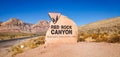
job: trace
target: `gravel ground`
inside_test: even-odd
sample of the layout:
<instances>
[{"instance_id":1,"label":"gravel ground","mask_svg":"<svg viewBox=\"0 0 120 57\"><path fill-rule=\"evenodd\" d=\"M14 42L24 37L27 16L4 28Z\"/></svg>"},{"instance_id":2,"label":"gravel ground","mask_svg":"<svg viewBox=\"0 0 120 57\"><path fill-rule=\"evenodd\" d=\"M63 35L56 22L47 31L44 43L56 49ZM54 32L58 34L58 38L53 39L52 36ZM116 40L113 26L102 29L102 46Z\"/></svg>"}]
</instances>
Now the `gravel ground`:
<instances>
[{"instance_id":1,"label":"gravel ground","mask_svg":"<svg viewBox=\"0 0 120 57\"><path fill-rule=\"evenodd\" d=\"M14 57L120 57L120 44L114 43L115 44L111 43L102 43L88 42L80 42L76 44L68 44L56 45L58 44L54 45L50 45L46 47L42 46L39 47L31 50L26 51L20 54L18 54Z\"/></svg>"}]
</instances>

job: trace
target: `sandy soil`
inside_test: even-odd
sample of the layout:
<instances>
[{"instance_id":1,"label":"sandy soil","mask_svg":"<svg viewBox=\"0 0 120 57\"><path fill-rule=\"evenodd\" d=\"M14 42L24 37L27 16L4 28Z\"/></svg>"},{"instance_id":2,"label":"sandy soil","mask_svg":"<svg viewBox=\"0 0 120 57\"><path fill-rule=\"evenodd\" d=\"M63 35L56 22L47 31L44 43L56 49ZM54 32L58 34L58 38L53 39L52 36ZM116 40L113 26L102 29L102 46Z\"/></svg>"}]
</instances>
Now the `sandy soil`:
<instances>
[{"instance_id":1,"label":"sandy soil","mask_svg":"<svg viewBox=\"0 0 120 57\"><path fill-rule=\"evenodd\" d=\"M116 44L108 43L97 43L91 42L93 43L85 42L79 42L81 43L73 44L69 44L55 45L50 45L46 47L41 46L37 48L30 50L27 51L23 53L17 55L14 57L120 57L120 44L114 43Z\"/></svg>"}]
</instances>

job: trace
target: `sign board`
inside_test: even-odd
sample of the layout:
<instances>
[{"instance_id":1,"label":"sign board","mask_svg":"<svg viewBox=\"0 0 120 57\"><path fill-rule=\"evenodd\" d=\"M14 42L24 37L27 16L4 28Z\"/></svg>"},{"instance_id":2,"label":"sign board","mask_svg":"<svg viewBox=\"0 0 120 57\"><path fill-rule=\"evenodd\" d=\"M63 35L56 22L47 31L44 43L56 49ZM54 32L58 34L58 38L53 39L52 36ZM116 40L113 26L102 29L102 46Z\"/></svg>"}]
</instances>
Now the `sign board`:
<instances>
[{"instance_id":1,"label":"sign board","mask_svg":"<svg viewBox=\"0 0 120 57\"><path fill-rule=\"evenodd\" d=\"M50 44L53 43L51 44L56 43L77 43L78 30L77 26L72 20L67 17L63 15L60 14L62 13L48 13L50 17L52 20L50 23L50 26L47 32L46 31L46 35L45 42L46 40L45 44Z\"/></svg>"}]
</instances>

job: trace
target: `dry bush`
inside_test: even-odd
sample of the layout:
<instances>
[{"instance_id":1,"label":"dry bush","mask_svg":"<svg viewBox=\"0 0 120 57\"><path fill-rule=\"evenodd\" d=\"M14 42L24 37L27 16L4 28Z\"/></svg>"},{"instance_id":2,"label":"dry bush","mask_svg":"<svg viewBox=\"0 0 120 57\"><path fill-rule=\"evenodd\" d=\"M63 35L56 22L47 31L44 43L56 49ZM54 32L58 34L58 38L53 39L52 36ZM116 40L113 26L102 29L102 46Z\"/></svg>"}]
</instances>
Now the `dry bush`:
<instances>
[{"instance_id":1,"label":"dry bush","mask_svg":"<svg viewBox=\"0 0 120 57\"><path fill-rule=\"evenodd\" d=\"M105 33L92 33L90 34L86 33L82 33L78 35L79 37L78 38L78 42L85 41L85 39L90 38L90 37L96 41L94 42L102 42L115 43L120 43L120 34L118 33L113 33L109 34L111 33L107 33L103 32Z\"/></svg>"},{"instance_id":2,"label":"dry bush","mask_svg":"<svg viewBox=\"0 0 120 57\"><path fill-rule=\"evenodd\" d=\"M30 39L28 40L23 42L16 45L11 48L12 56L16 56L14 55L24 52L26 50L32 49L37 47L45 43L45 36L39 36L41 37ZM22 46L22 47L21 48L21 46Z\"/></svg>"},{"instance_id":3,"label":"dry bush","mask_svg":"<svg viewBox=\"0 0 120 57\"><path fill-rule=\"evenodd\" d=\"M107 41L107 37L105 35L101 34L102 35L98 35L100 36L96 38L96 42L103 42Z\"/></svg>"},{"instance_id":4,"label":"dry bush","mask_svg":"<svg viewBox=\"0 0 120 57\"><path fill-rule=\"evenodd\" d=\"M91 36L93 39L97 39L99 36L99 34L93 33L95 34L91 34Z\"/></svg>"},{"instance_id":5,"label":"dry bush","mask_svg":"<svg viewBox=\"0 0 120 57\"><path fill-rule=\"evenodd\" d=\"M111 37L107 39L107 42L112 43L118 43L116 42L120 43L120 36L116 34L114 34L110 36Z\"/></svg>"},{"instance_id":6,"label":"dry bush","mask_svg":"<svg viewBox=\"0 0 120 57\"><path fill-rule=\"evenodd\" d=\"M86 38L90 36L86 33L79 33L78 36L77 42L85 41Z\"/></svg>"},{"instance_id":7,"label":"dry bush","mask_svg":"<svg viewBox=\"0 0 120 57\"><path fill-rule=\"evenodd\" d=\"M83 34L84 38L87 38L91 36L90 34L86 33Z\"/></svg>"},{"instance_id":8,"label":"dry bush","mask_svg":"<svg viewBox=\"0 0 120 57\"><path fill-rule=\"evenodd\" d=\"M78 37L77 42L81 42L86 40L83 38L79 38Z\"/></svg>"},{"instance_id":9,"label":"dry bush","mask_svg":"<svg viewBox=\"0 0 120 57\"><path fill-rule=\"evenodd\" d=\"M19 33L7 32L3 32L5 33L0 33L0 40L7 40L17 38L19 38L31 36L31 37L34 36L40 36L38 34L26 33Z\"/></svg>"},{"instance_id":10,"label":"dry bush","mask_svg":"<svg viewBox=\"0 0 120 57\"><path fill-rule=\"evenodd\" d=\"M17 54L22 53L24 51L23 48L19 47L21 46L19 45L12 47L11 52L12 50L12 57L13 57Z\"/></svg>"}]
</instances>

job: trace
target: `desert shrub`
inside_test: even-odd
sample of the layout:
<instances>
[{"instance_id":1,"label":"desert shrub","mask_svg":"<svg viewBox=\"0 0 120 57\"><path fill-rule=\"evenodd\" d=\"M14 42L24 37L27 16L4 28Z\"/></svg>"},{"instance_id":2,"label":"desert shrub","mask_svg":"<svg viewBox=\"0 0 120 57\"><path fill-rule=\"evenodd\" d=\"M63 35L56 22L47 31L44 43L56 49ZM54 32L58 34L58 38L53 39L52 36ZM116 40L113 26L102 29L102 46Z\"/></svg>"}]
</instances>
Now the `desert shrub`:
<instances>
[{"instance_id":1,"label":"desert shrub","mask_svg":"<svg viewBox=\"0 0 120 57\"><path fill-rule=\"evenodd\" d=\"M16 54L24 52L26 50L35 48L45 43L45 37L44 36L40 36L40 37L27 40L27 41L20 43L16 45L11 48L11 52L13 53L12 56L15 56ZM22 44L23 47L21 47Z\"/></svg>"},{"instance_id":2,"label":"desert shrub","mask_svg":"<svg viewBox=\"0 0 120 57\"><path fill-rule=\"evenodd\" d=\"M81 41L79 42L84 41L85 41L84 33L79 33L78 35L77 42Z\"/></svg>"},{"instance_id":3,"label":"desert shrub","mask_svg":"<svg viewBox=\"0 0 120 57\"><path fill-rule=\"evenodd\" d=\"M107 38L106 37L102 37L100 38L96 38L96 42L106 42L107 40Z\"/></svg>"},{"instance_id":4,"label":"desert shrub","mask_svg":"<svg viewBox=\"0 0 120 57\"><path fill-rule=\"evenodd\" d=\"M113 35L109 38L108 38L107 42L112 43L114 43L119 42L120 44L120 36L116 35Z\"/></svg>"},{"instance_id":5,"label":"desert shrub","mask_svg":"<svg viewBox=\"0 0 120 57\"><path fill-rule=\"evenodd\" d=\"M78 43L80 41L85 41L85 39L90 37L96 41L94 42L104 42L113 43L120 42L120 37L118 33L110 33L112 34L104 32L102 33L92 33L90 34L86 33L82 33L78 35L78 41L77 39Z\"/></svg>"},{"instance_id":6,"label":"desert shrub","mask_svg":"<svg viewBox=\"0 0 120 57\"><path fill-rule=\"evenodd\" d=\"M107 41L107 38L108 34L104 33L103 34L101 33L97 36L96 41L97 42L103 42Z\"/></svg>"},{"instance_id":7,"label":"desert shrub","mask_svg":"<svg viewBox=\"0 0 120 57\"><path fill-rule=\"evenodd\" d=\"M32 36L30 37L35 36L40 36L38 34L26 33L19 33L7 32L3 32L5 33L0 33L0 39L3 40L7 40L17 38L25 37Z\"/></svg>"},{"instance_id":8,"label":"desert shrub","mask_svg":"<svg viewBox=\"0 0 120 57\"><path fill-rule=\"evenodd\" d=\"M91 35L93 39L97 39L99 36L100 35L95 33Z\"/></svg>"},{"instance_id":9,"label":"desert shrub","mask_svg":"<svg viewBox=\"0 0 120 57\"><path fill-rule=\"evenodd\" d=\"M118 31L118 34L120 34L120 31Z\"/></svg>"},{"instance_id":10,"label":"desert shrub","mask_svg":"<svg viewBox=\"0 0 120 57\"><path fill-rule=\"evenodd\" d=\"M85 39L86 38L87 38L91 36L90 34L86 33L83 35Z\"/></svg>"},{"instance_id":11,"label":"desert shrub","mask_svg":"<svg viewBox=\"0 0 120 57\"><path fill-rule=\"evenodd\" d=\"M78 37L77 42L81 42L86 40L83 38L79 38Z\"/></svg>"},{"instance_id":12,"label":"desert shrub","mask_svg":"<svg viewBox=\"0 0 120 57\"><path fill-rule=\"evenodd\" d=\"M10 35L9 38L11 39L15 38L15 35Z\"/></svg>"},{"instance_id":13,"label":"desert shrub","mask_svg":"<svg viewBox=\"0 0 120 57\"><path fill-rule=\"evenodd\" d=\"M23 52L23 48L19 47L21 46L19 45L12 47L11 52L12 50L12 57L16 56L15 55Z\"/></svg>"},{"instance_id":14,"label":"desert shrub","mask_svg":"<svg viewBox=\"0 0 120 57\"><path fill-rule=\"evenodd\" d=\"M102 33L104 34L99 34L99 37L96 38L96 42L102 42L115 43L120 42L120 36L117 34L106 34Z\"/></svg>"}]
</instances>

